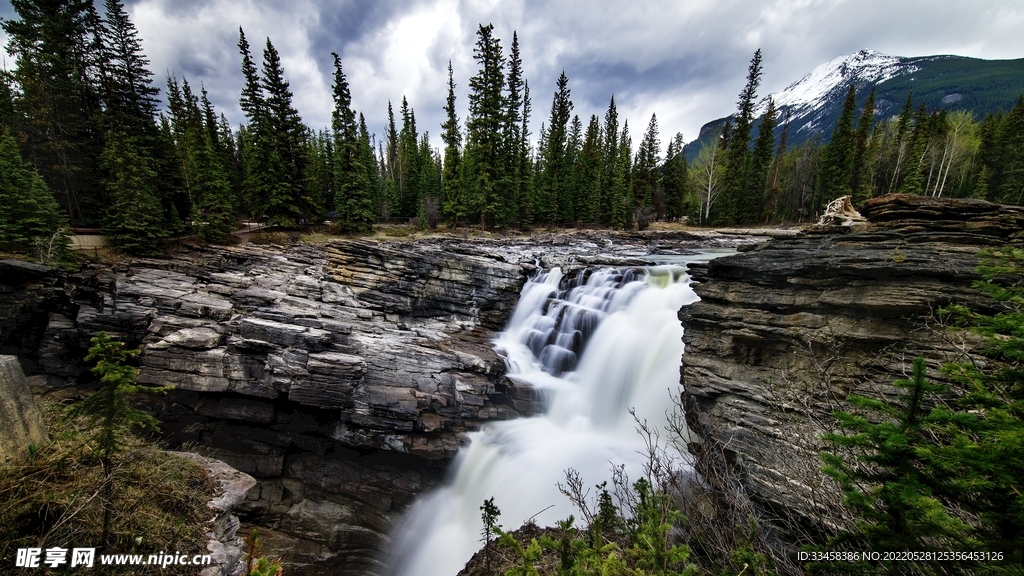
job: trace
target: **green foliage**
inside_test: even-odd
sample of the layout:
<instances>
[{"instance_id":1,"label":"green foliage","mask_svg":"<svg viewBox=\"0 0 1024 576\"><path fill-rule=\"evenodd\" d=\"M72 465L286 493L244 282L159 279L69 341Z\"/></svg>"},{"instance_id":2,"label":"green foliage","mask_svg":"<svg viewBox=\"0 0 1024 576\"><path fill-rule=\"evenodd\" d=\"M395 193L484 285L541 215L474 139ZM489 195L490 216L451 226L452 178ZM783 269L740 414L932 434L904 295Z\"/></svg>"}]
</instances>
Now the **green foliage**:
<instances>
[{"instance_id":1,"label":"green foliage","mask_svg":"<svg viewBox=\"0 0 1024 576\"><path fill-rule=\"evenodd\" d=\"M924 359L915 359L911 379L893 383L902 392L896 401L852 396L848 400L863 413L859 415L842 412L835 414L846 433L826 436L835 450L822 455L826 471L843 489L847 506L857 515L857 529L840 534L828 544L832 549L888 551L979 551L1003 553L1003 560L959 566L992 574L1019 574L1024 561L1024 500L1019 479L1024 478L1024 377L1021 365L1024 355L1024 251L1014 246L986 251L979 272L982 278L974 287L991 295L994 313L973 311L959 304L944 310L985 339L984 362L945 365L944 371L956 385L956 395L926 380ZM819 565L830 572L912 569L922 573L942 573L942 565L934 562L881 562L874 563Z\"/></svg>"},{"instance_id":2,"label":"green foliage","mask_svg":"<svg viewBox=\"0 0 1024 576\"><path fill-rule=\"evenodd\" d=\"M342 69L340 58L336 53L332 53L334 60L334 83L333 90L335 109L332 115L333 149L333 187L335 196L337 219L342 230L359 233L372 233L375 219L371 184L367 168L364 164L369 146L368 137L364 140L357 125L355 113L351 107L351 97L347 81Z\"/></svg>"},{"instance_id":3,"label":"green foliage","mask_svg":"<svg viewBox=\"0 0 1024 576\"><path fill-rule=\"evenodd\" d=\"M132 428L155 428L158 422L154 417L131 406L130 399L132 394L161 392L172 388L142 386L136 385L137 369L130 365L130 360L139 354L138 350L126 350L123 342L113 340L102 331L90 340L91 346L85 358L86 362L96 362L91 372L100 378L101 388L81 402L72 406L67 413L69 418L84 417L92 426L95 431L92 441L101 457L108 458L121 450L120 438Z\"/></svg>"},{"instance_id":4,"label":"green foliage","mask_svg":"<svg viewBox=\"0 0 1024 576\"><path fill-rule=\"evenodd\" d=\"M22 160L15 141L6 128L0 127L0 206L4 207L0 212L0 250L17 251L27 251L38 240L49 242L57 233L65 222L57 203L39 175Z\"/></svg>"},{"instance_id":5,"label":"green foliage","mask_svg":"<svg viewBox=\"0 0 1024 576\"><path fill-rule=\"evenodd\" d=\"M162 209L157 194L156 175L151 158L141 153L134 139L121 131L113 130L107 134L107 141L100 161L106 173L106 187L110 202L103 228L104 232L113 243L127 253L137 255L154 255L160 252L158 243L166 236L162 220Z\"/></svg>"},{"instance_id":6,"label":"green foliage","mask_svg":"<svg viewBox=\"0 0 1024 576\"><path fill-rule=\"evenodd\" d=\"M258 534L258 530L254 528L245 539L245 554L244 558L245 566L244 576L281 576L283 570L281 561L270 559L263 555L261 551L263 540Z\"/></svg>"}]
</instances>

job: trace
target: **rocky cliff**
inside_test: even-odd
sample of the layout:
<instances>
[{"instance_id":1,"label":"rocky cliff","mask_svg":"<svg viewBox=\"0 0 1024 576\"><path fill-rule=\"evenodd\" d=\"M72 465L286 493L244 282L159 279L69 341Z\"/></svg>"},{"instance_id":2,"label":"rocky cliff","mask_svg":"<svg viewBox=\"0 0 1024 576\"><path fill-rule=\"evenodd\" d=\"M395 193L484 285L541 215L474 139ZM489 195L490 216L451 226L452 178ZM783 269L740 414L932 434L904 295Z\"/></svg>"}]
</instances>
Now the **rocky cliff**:
<instances>
[{"instance_id":1,"label":"rocky cliff","mask_svg":"<svg viewBox=\"0 0 1024 576\"><path fill-rule=\"evenodd\" d=\"M968 336L944 329L938 309L952 301L982 306L980 295L972 289L980 249L1023 239L1024 209L971 200L941 200L912 196L891 196L870 200L861 212L871 223L853 227L815 227L793 238L776 238L748 252L710 262L706 281L695 287L702 300L680 311L686 347L682 372L690 428L705 442L720 442L744 487L781 543L797 545L801 536L838 522L839 499L832 485L822 478L818 456L821 434L832 428L831 414L852 391L867 394L891 393L890 381L906 374L910 363L917 355L927 358L932 378L942 378L937 369L944 362L961 359L973 344Z\"/></svg>"},{"instance_id":2,"label":"rocky cliff","mask_svg":"<svg viewBox=\"0 0 1024 576\"><path fill-rule=\"evenodd\" d=\"M393 519L417 494L437 484L468 431L488 421L531 414L536 408L533 392L503 378L504 367L489 342L511 314L524 280L536 267L640 264L648 253L677 253L696 247L736 244L733 239L706 235L587 232L512 239L447 238L412 241L338 240L325 245L246 246L183 251L167 259L130 260L110 267L97 266L68 277L28 269L0 295L0 308L13 318L3 324L6 341L17 342L25 363L47 376L53 394L72 396L89 375L79 361L91 336L101 330L140 348L140 382L176 387L151 403L168 443L222 460L259 481L239 509L244 523L257 525L268 539L266 551L306 574L374 574Z\"/></svg>"}]
</instances>

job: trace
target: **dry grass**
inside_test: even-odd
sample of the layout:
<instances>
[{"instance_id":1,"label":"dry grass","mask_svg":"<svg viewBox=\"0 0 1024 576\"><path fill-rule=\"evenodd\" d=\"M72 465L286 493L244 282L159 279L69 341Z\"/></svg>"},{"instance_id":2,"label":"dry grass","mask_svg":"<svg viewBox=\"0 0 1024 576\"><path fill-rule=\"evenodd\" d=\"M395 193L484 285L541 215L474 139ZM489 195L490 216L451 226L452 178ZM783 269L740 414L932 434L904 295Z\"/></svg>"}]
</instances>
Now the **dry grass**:
<instances>
[{"instance_id":1,"label":"dry grass","mask_svg":"<svg viewBox=\"0 0 1024 576\"><path fill-rule=\"evenodd\" d=\"M5 558L0 574L12 568L16 549L28 547L99 547L103 519L102 488L106 481L100 461L90 448L82 423L62 421L63 408L52 404L43 406L51 436L50 442L36 449L29 460L0 472L0 558ZM144 555L178 551L190 554L206 554L204 524L212 515L206 504L214 495L214 486L203 468L195 463L160 450L142 439L127 436L123 441L124 451L115 457L111 479L114 495L110 542L107 553ZM120 569L105 567L105 573L165 573L158 567L133 566ZM179 567L175 573L197 573Z\"/></svg>"},{"instance_id":2,"label":"dry grass","mask_svg":"<svg viewBox=\"0 0 1024 576\"><path fill-rule=\"evenodd\" d=\"M257 232L250 235L248 242L259 245L274 245L285 246L290 243L289 235L283 232Z\"/></svg>"}]
</instances>

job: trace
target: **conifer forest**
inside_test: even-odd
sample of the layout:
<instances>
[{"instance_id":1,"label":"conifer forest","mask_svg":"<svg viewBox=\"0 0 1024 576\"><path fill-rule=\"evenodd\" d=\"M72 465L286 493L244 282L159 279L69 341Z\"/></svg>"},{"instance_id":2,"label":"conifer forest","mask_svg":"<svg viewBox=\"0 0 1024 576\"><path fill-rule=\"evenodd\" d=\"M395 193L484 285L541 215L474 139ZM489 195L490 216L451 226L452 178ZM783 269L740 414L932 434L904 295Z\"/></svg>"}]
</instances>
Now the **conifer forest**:
<instances>
[{"instance_id":1,"label":"conifer forest","mask_svg":"<svg viewBox=\"0 0 1024 576\"><path fill-rule=\"evenodd\" d=\"M852 84L835 130L790 147L786 110L757 104L763 65L760 50L754 55L732 119L697 150L688 150L682 134L661 135L655 114L641 130L619 115L613 94L604 113L586 113L574 107L570 77L564 71L554 86L532 87L525 76L517 33L503 43L491 25L479 25L473 55L478 71L468 79L454 78L449 64L442 150L430 146L429 127L417 124L414 106L404 96L387 103L388 123L384 134L373 134L353 104L343 62L335 53L331 126L308 127L295 109L286 71L271 40L253 43L239 27L237 48L244 85L238 97L247 122L234 127L212 106L206 90L171 72L167 78L154 77L136 29L120 0L105 0L101 9L87 0L11 0L19 18L2 22L16 63L0 84L0 156L4 177L0 193L0 244L13 251L66 227L99 228L126 253L156 254L165 238L192 236L211 243L224 242L241 220L291 228L331 222L342 233L371 233L374 223L415 220L418 226L478 226L488 229L526 229L537 226L592 226L645 229L652 221L685 221L694 225L758 225L814 221L830 199L851 194L855 205L892 191L940 197L971 197L1012 204L1024 203L1024 99L1006 112L977 117L968 111L929 110L908 92L902 111L893 117L875 117L873 92L860 107ZM457 102L455 85L468 81L468 103ZM529 128L533 114L544 115L536 139Z\"/></svg>"}]
</instances>

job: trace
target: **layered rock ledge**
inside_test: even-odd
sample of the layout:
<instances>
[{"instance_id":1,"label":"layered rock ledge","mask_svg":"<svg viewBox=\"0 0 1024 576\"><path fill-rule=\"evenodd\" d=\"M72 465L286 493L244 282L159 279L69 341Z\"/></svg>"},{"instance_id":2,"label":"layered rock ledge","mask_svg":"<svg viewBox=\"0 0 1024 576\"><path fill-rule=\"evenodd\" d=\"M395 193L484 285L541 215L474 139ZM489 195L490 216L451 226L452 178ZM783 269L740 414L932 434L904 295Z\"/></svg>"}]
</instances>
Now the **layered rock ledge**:
<instances>
[{"instance_id":1,"label":"layered rock ledge","mask_svg":"<svg viewBox=\"0 0 1024 576\"><path fill-rule=\"evenodd\" d=\"M926 357L933 378L941 378L940 364L962 358L972 343L943 329L938 309L952 302L983 305L982 296L971 288L981 249L1023 239L1024 209L971 200L946 200L896 195L870 200L861 212L870 224L851 227L816 227L796 237L775 238L749 252L714 260L708 266L706 282L694 286L702 301L680 310L686 346L682 376L690 427L705 442L720 442L746 490L780 542L798 546L800 537L838 522L839 496L820 472L821 434L833 427L831 415L851 392L874 394L891 392L890 381L906 374L915 356Z\"/></svg>"},{"instance_id":2,"label":"layered rock ledge","mask_svg":"<svg viewBox=\"0 0 1024 576\"><path fill-rule=\"evenodd\" d=\"M0 310L5 315L4 340L30 369L44 374L52 394L77 396L76 384L90 377L80 360L91 336L101 330L140 348L140 382L176 387L151 403L169 444L222 460L258 480L236 512L268 538L266 552L305 574L372 574L380 572L379 552L387 547L387 530L400 512L421 492L437 484L468 432L491 420L531 415L538 407L533 392L509 380L489 341L511 314L527 276L538 267L562 266L567 272L593 265L639 265L650 253L677 254L704 247L736 245L736 239L713 234L578 232L509 239L439 238L414 241L336 240L325 245L245 246L184 251L165 259L133 260L68 276L15 263L15 273L1 279Z\"/></svg>"}]
</instances>

